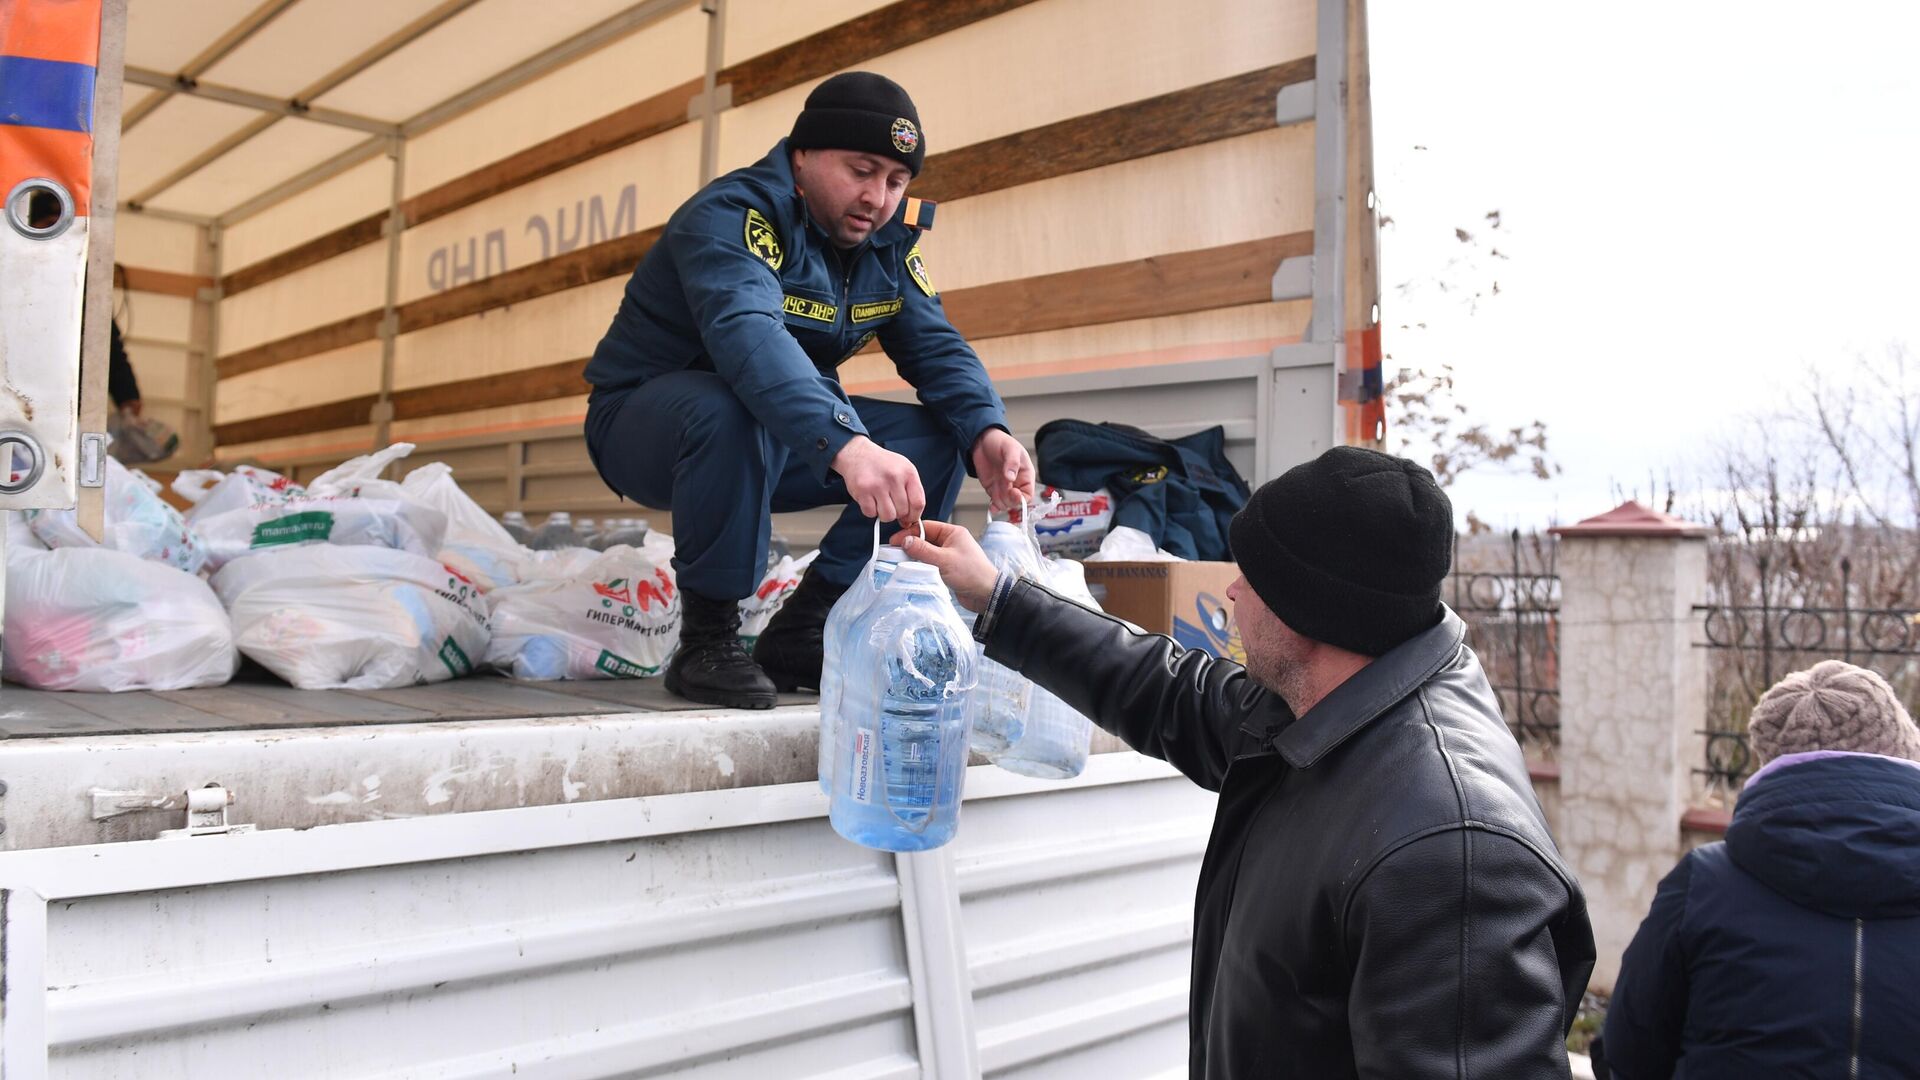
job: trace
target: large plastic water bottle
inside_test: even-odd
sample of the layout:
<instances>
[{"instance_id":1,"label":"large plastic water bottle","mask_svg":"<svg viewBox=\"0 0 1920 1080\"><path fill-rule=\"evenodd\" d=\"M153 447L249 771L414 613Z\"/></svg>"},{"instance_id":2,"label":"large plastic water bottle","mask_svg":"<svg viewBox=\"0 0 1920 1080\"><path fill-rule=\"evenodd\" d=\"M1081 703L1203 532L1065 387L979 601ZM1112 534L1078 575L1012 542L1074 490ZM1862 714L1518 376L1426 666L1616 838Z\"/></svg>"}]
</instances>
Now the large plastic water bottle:
<instances>
[{"instance_id":1,"label":"large plastic water bottle","mask_svg":"<svg viewBox=\"0 0 1920 1080\"><path fill-rule=\"evenodd\" d=\"M524 545L531 539L532 531L529 527L523 512L514 510L503 513L500 520L503 526L512 538L517 542Z\"/></svg>"},{"instance_id":2,"label":"large plastic water bottle","mask_svg":"<svg viewBox=\"0 0 1920 1080\"><path fill-rule=\"evenodd\" d=\"M972 749L989 755L1004 751L1021 737L1030 703L1032 682L999 663L985 659L983 650L976 652L980 667L979 684L969 699L968 708ZM990 521L979 543L986 554L1000 571L1039 578L1042 572L1038 548L1022 526L1008 521Z\"/></svg>"},{"instance_id":3,"label":"large plastic water bottle","mask_svg":"<svg viewBox=\"0 0 1920 1080\"><path fill-rule=\"evenodd\" d=\"M933 566L901 563L854 626L845 656L843 714L848 720L831 791L830 822L838 834L864 846L887 851L917 851L940 847L955 835L967 759L966 694L975 679L973 647Z\"/></svg>"},{"instance_id":4,"label":"large plastic water bottle","mask_svg":"<svg viewBox=\"0 0 1920 1080\"><path fill-rule=\"evenodd\" d=\"M823 666L820 689L820 740L818 760L818 775L823 790L831 793L834 768L840 760L846 724L841 708L844 698L844 660L850 652L850 633L859 616L865 612L884 585L892 578L895 568L905 561L905 553L897 547L877 547L871 560L830 612L823 630Z\"/></svg>"}]
</instances>

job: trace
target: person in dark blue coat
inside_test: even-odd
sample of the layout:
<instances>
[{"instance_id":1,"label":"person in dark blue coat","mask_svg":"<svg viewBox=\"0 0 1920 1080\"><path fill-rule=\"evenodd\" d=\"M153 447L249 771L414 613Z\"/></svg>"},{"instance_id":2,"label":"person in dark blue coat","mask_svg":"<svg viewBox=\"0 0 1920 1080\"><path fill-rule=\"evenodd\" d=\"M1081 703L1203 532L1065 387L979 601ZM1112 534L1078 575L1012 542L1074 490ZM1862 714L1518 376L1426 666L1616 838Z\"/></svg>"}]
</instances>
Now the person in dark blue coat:
<instances>
[{"instance_id":1,"label":"person in dark blue coat","mask_svg":"<svg viewBox=\"0 0 1920 1080\"><path fill-rule=\"evenodd\" d=\"M616 315L585 370L593 389L586 421L587 447L602 477L617 493L671 513L684 615L680 647L665 676L668 690L695 701L733 707L771 708L779 690L819 686L825 616L870 555L873 520L901 525L950 516L966 472L978 475L996 509L1009 509L1033 494L1033 464L1007 426L1004 408L975 352L948 321L919 243L934 206L905 195L927 152L917 111L903 88L876 73L852 72L828 78L809 95L791 133L758 163L713 181L677 210L633 274ZM821 542L821 554L748 656L737 639L738 605L761 582L770 536L770 514L830 505L847 508ZM876 339L917 394L920 405L848 397L835 372L839 365Z\"/></svg>"},{"instance_id":2,"label":"person in dark blue coat","mask_svg":"<svg viewBox=\"0 0 1920 1080\"><path fill-rule=\"evenodd\" d=\"M1724 842L1695 849L1660 884L1648 915L1626 952L1604 1027L1604 1059L1613 1077L1623 1080L1785 1080L1790 1077L1853 1080L1920 1076L1920 743L1920 732L1880 675L1837 661L1828 661L1784 679L1764 696L1750 717L1749 738L1762 768L1745 784Z\"/></svg>"}]
</instances>

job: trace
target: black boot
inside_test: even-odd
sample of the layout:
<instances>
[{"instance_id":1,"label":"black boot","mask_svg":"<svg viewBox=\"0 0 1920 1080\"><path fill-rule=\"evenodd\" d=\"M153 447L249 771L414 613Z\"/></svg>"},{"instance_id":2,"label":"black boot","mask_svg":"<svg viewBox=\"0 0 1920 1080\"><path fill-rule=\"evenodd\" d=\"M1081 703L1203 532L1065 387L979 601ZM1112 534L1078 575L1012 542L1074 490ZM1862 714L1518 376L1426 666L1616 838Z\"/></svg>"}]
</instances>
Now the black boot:
<instances>
[{"instance_id":1,"label":"black boot","mask_svg":"<svg viewBox=\"0 0 1920 1080\"><path fill-rule=\"evenodd\" d=\"M823 664L823 628L832 608L849 587L829 582L809 571L789 596L756 642L752 657L781 691L819 688Z\"/></svg>"},{"instance_id":2,"label":"black boot","mask_svg":"<svg viewBox=\"0 0 1920 1080\"><path fill-rule=\"evenodd\" d=\"M738 636L740 614L737 601L709 599L682 589L683 615L680 646L664 674L667 691L693 702L730 708L771 709L777 702L777 692L773 683L748 655Z\"/></svg>"}]
</instances>

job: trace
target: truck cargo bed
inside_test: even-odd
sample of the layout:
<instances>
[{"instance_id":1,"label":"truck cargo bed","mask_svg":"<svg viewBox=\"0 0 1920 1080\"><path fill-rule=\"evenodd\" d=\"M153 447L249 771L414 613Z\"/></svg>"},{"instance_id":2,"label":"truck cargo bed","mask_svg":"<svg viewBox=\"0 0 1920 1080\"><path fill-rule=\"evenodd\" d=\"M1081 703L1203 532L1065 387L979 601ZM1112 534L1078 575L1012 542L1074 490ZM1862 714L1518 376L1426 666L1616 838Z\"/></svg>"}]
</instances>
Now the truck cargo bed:
<instances>
[{"instance_id":1,"label":"truck cargo bed","mask_svg":"<svg viewBox=\"0 0 1920 1080\"><path fill-rule=\"evenodd\" d=\"M668 694L661 679L529 682L488 675L393 690L297 690L249 663L231 684L218 688L165 692L87 693L37 691L0 683L0 737L31 738L194 732L578 716L642 712L715 711ZM781 695L781 705L811 705L818 699L810 693Z\"/></svg>"}]
</instances>

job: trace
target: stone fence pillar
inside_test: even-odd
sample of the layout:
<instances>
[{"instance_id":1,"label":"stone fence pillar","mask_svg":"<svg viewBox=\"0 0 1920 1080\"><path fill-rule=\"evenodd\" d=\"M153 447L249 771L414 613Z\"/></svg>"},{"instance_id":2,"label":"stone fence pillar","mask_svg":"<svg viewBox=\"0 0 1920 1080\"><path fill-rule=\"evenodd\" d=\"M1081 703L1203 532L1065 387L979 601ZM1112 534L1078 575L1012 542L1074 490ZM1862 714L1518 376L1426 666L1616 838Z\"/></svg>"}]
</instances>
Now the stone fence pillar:
<instances>
[{"instance_id":1,"label":"stone fence pillar","mask_svg":"<svg viewBox=\"0 0 1920 1080\"><path fill-rule=\"evenodd\" d=\"M1560 638L1562 851L1585 889L1596 940L1595 989L1611 991L1623 952L1648 909L1657 885L1683 853L1681 821L1691 801L1694 768L1703 764L1706 691L1705 651L1694 647L1694 606L1706 600L1706 530L1631 501L1603 515L1560 529Z\"/></svg>"}]
</instances>

